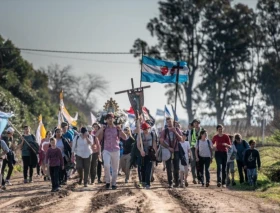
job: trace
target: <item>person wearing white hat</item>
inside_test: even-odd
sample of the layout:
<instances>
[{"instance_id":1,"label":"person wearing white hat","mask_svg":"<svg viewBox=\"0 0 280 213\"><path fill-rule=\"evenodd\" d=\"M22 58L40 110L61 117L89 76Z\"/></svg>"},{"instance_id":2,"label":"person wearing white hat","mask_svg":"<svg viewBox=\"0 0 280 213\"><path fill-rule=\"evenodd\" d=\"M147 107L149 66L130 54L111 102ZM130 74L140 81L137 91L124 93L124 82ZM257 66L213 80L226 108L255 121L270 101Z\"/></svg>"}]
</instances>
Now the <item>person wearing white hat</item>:
<instances>
[{"instance_id":1,"label":"person wearing white hat","mask_svg":"<svg viewBox=\"0 0 280 213\"><path fill-rule=\"evenodd\" d=\"M10 181L11 175L13 171L14 167L13 162L9 161L7 158L7 156L6 156L4 157L3 158L3 163L1 171L2 177L2 188L6 189L5 185L12 185ZM11 127L10 127L6 129L6 135L2 136L2 139L6 144L9 149L13 151L15 150L15 142L13 137L14 131L15 130ZM4 176L4 173L6 166L8 166L8 170L7 175L5 180Z\"/></svg>"}]
</instances>

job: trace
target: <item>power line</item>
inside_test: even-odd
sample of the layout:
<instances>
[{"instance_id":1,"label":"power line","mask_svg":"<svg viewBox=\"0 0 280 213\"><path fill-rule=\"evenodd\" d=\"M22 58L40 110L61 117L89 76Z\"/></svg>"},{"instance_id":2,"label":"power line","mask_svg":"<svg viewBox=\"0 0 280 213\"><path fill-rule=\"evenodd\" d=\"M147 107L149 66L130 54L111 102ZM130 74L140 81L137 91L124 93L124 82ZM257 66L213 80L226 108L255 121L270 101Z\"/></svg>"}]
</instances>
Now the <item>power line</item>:
<instances>
[{"instance_id":1,"label":"power line","mask_svg":"<svg viewBox=\"0 0 280 213\"><path fill-rule=\"evenodd\" d=\"M93 59L80 58L70 57L62 56L58 56L43 54L35 53L27 51L24 51L25 54L35 55L36 56L40 56L56 58L68 59L75 60L87 61L96 62L106 63L119 64L131 64L135 65L138 64L139 66L139 63L135 62L116 61L99 60Z\"/></svg>"}]
</instances>

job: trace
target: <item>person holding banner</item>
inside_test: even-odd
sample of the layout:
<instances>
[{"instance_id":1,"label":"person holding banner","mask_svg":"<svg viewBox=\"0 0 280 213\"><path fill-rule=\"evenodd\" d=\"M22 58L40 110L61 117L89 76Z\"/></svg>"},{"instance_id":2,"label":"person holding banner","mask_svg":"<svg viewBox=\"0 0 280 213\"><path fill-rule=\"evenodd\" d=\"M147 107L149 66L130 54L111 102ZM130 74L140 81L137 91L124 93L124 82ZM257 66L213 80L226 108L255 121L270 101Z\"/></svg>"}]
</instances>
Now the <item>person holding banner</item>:
<instances>
[{"instance_id":1,"label":"person holding banner","mask_svg":"<svg viewBox=\"0 0 280 213\"><path fill-rule=\"evenodd\" d=\"M172 156L169 160L166 161L166 166L167 174L168 178L169 188L173 188L173 179L174 178L175 187L179 187L179 148L178 146L179 142L183 140L181 131L177 128L174 127L174 122L172 118L168 117L166 119L167 127L161 132L160 141L161 145L166 148L171 152ZM173 164L173 177L172 176L172 162Z\"/></svg>"}]
</instances>

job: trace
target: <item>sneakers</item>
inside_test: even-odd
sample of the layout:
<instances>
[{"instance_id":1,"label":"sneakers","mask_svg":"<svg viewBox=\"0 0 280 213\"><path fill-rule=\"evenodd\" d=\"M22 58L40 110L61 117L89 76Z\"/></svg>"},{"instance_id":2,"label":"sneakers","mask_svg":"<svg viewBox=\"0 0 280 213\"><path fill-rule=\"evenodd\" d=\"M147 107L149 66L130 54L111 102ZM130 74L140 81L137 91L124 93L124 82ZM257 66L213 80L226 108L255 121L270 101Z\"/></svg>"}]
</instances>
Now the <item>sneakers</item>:
<instances>
[{"instance_id":1,"label":"sneakers","mask_svg":"<svg viewBox=\"0 0 280 213\"><path fill-rule=\"evenodd\" d=\"M27 179L24 179L24 182L25 184L29 182L28 181Z\"/></svg>"},{"instance_id":2,"label":"sneakers","mask_svg":"<svg viewBox=\"0 0 280 213\"><path fill-rule=\"evenodd\" d=\"M146 185L146 189L149 190L150 189L150 185Z\"/></svg>"},{"instance_id":3,"label":"sneakers","mask_svg":"<svg viewBox=\"0 0 280 213\"><path fill-rule=\"evenodd\" d=\"M33 183L33 182L32 178L29 178L29 183Z\"/></svg>"},{"instance_id":4,"label":"sneakers","mask_svg":"<svg viewBox=\"0 0 280 213\"><path fill-rule=\"evenodd\" d=\"M197 181L195 180L193 180L193 184L197 184Z\"/></svg>"},{"instance_id":5,"label":"sneakers","mask_svg":"<svg viewBox=\"0 0 280 213\"><path fill-rule=\"evenodd\" d=\"M206 184L206 187L210 187L208 186L210 185L208 181Z\"/></svg>"},{"instance_id":6,"label":"sneakers","mask_svg":"<svg viewBox=\"0 0 280 213\"><path fill-rule=\"evenodd\" d=\"M116 190L117 188L117 186L116 185L112 185L112 190Z\"/></svg>"},{"instance_id":7,"label":"sneakers","mask_svg":"<svg viewBox=\"0 0 280 213\"><path fill-rule=\"evenodd\" d=\"M110 183L106 183L106 190L109 190L110 188Z\"/></svg>"},{"instance_id":8,"label":"sneakers","mask_svg":"<svg viewBox=\"0 0 280 213\"><path fill-rule=\"evenodd\" d=\"M218 182L217 186L220 187L221 187L222 183L221 185L221 182Z\"/></svg>"},{"instance_id":9,"label":"sneakers","mask_svg":"<svg viewBox=\"0 0 280 213\"><path fill-rule=\"evenodd\" d=\"M187 186L189 185L187 181L185 183L185 187L189 187Z\"/></svg>"},{"instance_id":10,"label":"sneakers","mask_svg":"<svg viewBox=\"0 0 280 213\"><path fill-rule=\"evenodd\" d=\"M6 180L5 183L5 185L12 186L12 183L8 180Z\"/></svg>"},{"instance_id":11,"label":"sneakers","mask_svg":"<svg viewBox=\"0 0 280 213\"><path fill-rule=\"evenodd\" d=\"M173 188L173 184L169 184L169 188Z\"/></svg>"},{"instance_id":12,"label":"sneakers","mask_svg":"<svg viewBox=\"0 0 280 213\"><path fill-rule=\"evenodd\" d=\"M136 186L137 188L142 189L143 187L141 183L138 183Z\"/></svg>"}]
</instances>

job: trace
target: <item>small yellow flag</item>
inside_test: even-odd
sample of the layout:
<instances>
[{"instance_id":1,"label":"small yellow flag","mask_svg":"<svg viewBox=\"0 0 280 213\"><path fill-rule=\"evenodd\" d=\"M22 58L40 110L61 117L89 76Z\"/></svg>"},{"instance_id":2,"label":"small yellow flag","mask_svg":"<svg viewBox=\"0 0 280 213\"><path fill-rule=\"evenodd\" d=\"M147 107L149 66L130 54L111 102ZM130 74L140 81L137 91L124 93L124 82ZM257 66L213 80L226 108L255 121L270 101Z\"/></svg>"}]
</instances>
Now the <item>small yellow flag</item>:
<instances>
[{"instance_id":1,"label":"small yellow flag","mask_svg":"<svg viewBox=\"0 0 280 213\"><path fill-rule=\"evenodd\" d=\"M63 91L61 91L60 94L60 100L64 99L63 98Z\"/></svg>"}]
</instances>

